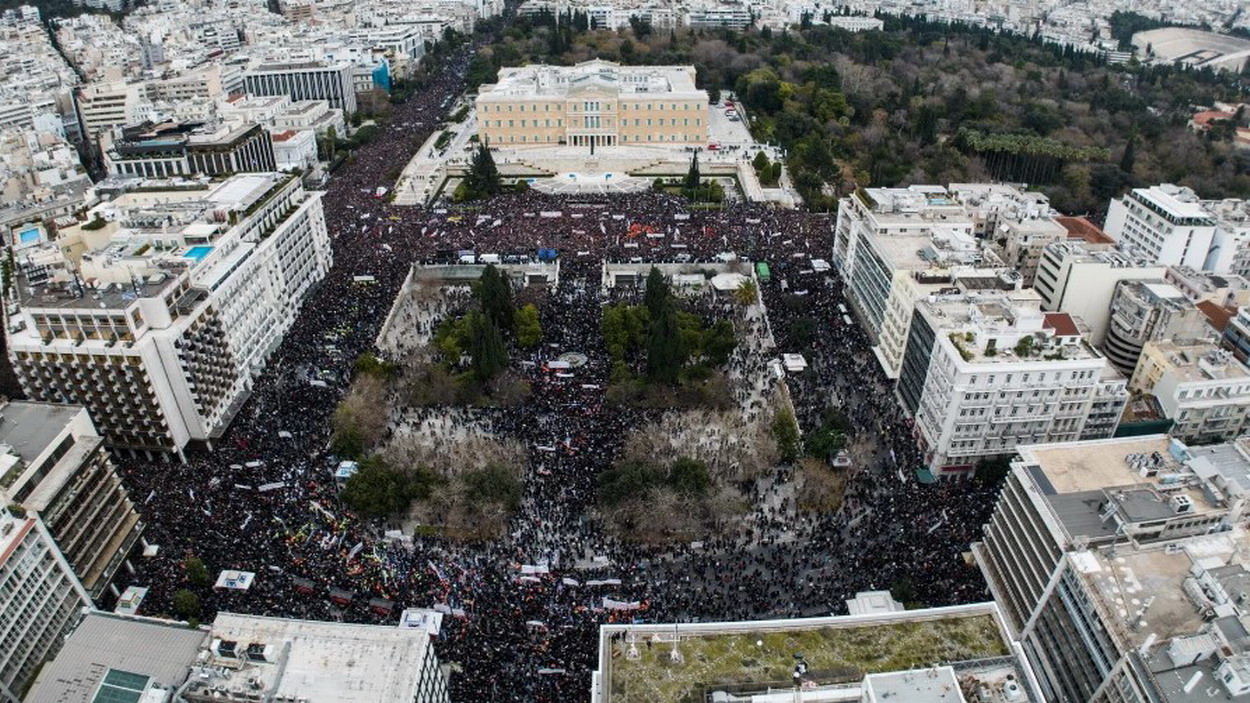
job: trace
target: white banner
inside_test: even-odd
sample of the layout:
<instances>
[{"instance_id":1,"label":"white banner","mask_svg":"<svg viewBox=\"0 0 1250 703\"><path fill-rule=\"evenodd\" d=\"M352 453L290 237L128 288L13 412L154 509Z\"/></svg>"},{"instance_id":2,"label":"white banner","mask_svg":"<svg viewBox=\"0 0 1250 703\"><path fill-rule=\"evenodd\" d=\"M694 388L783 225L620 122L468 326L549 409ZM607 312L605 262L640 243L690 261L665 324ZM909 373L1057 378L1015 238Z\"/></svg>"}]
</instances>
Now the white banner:
<instances>
[{"instance_id":1,"label":"white banner","mask_svg":"<svg viewBox=\"0 0 1250 703\"><path fill-rule=\"evenodd\" d=\"M640 609L641 603L637 601L621 601L608 597L604 597L602 602L605 609L614 610L635 610Z\"/></svg>"}]
</instances>

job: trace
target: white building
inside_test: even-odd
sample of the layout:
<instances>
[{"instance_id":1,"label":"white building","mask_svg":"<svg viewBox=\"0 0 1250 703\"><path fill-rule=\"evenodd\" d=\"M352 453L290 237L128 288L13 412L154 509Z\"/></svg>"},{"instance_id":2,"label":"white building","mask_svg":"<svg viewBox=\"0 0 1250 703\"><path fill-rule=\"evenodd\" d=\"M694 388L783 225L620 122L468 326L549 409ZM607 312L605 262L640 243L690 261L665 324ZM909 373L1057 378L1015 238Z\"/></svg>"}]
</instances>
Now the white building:
<instances>
[{"instance_id":1,"label":"white building","mask_svg":"<svg viewBox=\"0 0 1250 703\"><path fill-rule=\"evenodd\" d=\"M1165 275L1167 268L1117 250L1108 245L1092 244L1078 240L1053 243L1045 247L1040 258L1033 286L1040 296L1044 310L1069 313L1083 320L1089 328L1089 341L1096 346L1103 344L1109 322L1111 301L1118 282L1122 280L1157 280Z\"/></svg>"},{"instance_id":2,"label":"white building","mask_svg":"<svg viewBox=\"0 0 1250 703\"><path fill-rule=\"evenodd\" d=\"M1236 439L1250 430L1250 371L1230 353L1211 340L1160 340L1148 342L1145 346L1130 384L1132 391L1154 395L1167 418L1173 420L1172 436L1188 443L1202 444Z\"/></svg>"},{"instance_id":3,"label":"white building","mask_svg":"<svg viewBox=\"0 0 1250 703\"><path fill-rule=\"evenodd\" d=\"M3 634L0 638L0 700L4 703L20 703L22 694L44 661L57 653L80 616L80 611L90 605L91 600L41 522L33 517L16 517L6 510L0 510L0 624Z\"/></svg>"},{"instance_id":4,"label":"white building","mask_svg":"<svg viewBox=\"0 0 1250 703\"><path fill-rule=\"evenodd\" d=\"M1085 339L1078 322L1066 313L1044 313L1033 290L1014 292L960 293L917 302L898 386L903 407L912 414L930 466L940 476L971 472L981 458L1013 454L1017 445L1112 437L1128 397L1125 381Z\"/></svg>"},{"instance_id":5,"label":"white building","mask_svg":"<svg viewBox=\"0 0 1250 703\"><path fill-rule=\"evenodd\" d=\"M247 703L256 699L256 683L275 700L312 703L448 703L447 682L426 629L300 620L236 614L221 612L213 622L210 645L182 695L186 703Z\"/></svg>"},{"instance_id":6,"label":"white building","mask_svg":"<svg viewBox=\"0 0 1250 703\"><path fill-rule=\"evenodd\" d=\"M1110 204L1104 229L1122 248L1144 257L1154 263L1172 266L1184 265L1206 270L1216 233L1216 221L1190 189L1169 184L1146 188L1137 188Z\"/></svg>"},{"instance_id":7,"label":"white building","mask_svg":"<svg viewBox=\"0 0 1250 703\"><path fill-rule=\"evenodd\" d=\"M292 129L272 134L273 149L277 169L281 171L292 171L297 170L306 171L315 167L318 161L318 154L316 138L313 132L308 130L296 131Z\"/></svg>"},{"instance_id":8,"label":"white building","mask_svg":"<svg viewBox=\"0 0 1250 703\"><path fill-rule=\"evenodd\" d=\"M928 295L954 288L1014 290L1021 288L1021 277L1007 266L975 236L978 228L994 228L982 210L960 204L945 188L934 186L915 186L908 188L867 189L840 201L835 233L834 261L841 272L849 301L871 341L878 360L888 377L898 378L915 302Z\"/></svg>"},{"instance_id":9,"label":"white building","mask_svg":"<svg viewBox=\"0 0 1250 703\"><path fill-rule=\"evenodd\" d=\"M9 352L24 391L34 399L85 404L109 444L134 450L179 451L190 440L211 440L221 435L251 390L252 382L295 319L308 292L329 270L331 254L319 193L305 193L298 179L284 174L253 174L209 182L183 182L127 193L93 211L94 220L62 236L57 245L23 252L19 262L20 310L10 318Z\"/></svg>"},{"instance_id":10,"label":"white building","mask_svg":"<svg viewBox=\"0 0 1250 703\"><path fill-rule=\"evenodd\" d=\"M257 95L285 95L293 101L312 100L324 100L333 108L342 110L346 114L354 113L357 109L356 92L353 81L354 67L349 61L332 62L309 58L286 60L260 60L249 66L244 75L244 85L246 92Z\"/></svg>"},{"instance_id":11,"label":"white building","mask_svg":"<svg viewBox=\"0 0 1250 703\"><path fill-rule=\"evenodd\" d=\"M1206 268L1212 271L1250 277L1250 200L1226 199L1219 201L1203 201L1203 205L1216 221L1216 231Z\"/></svg>"}]
</instances>

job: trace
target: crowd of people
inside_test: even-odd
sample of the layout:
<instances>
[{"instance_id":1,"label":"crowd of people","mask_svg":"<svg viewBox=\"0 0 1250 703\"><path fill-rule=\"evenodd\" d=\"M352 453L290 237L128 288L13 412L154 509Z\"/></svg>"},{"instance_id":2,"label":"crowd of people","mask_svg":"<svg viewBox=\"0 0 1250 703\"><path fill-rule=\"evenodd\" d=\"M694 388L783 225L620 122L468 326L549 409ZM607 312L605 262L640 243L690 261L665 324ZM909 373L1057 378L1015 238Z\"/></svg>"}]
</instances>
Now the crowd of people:
<instances>
[{"instance_id":1,"label":"crowd of people","mask_svg":"<svg viewBox=\"0 0 1250 703\"><path fill-rule=\"evenodd\" d=\"M837 613L858 590L907 584L916 600L939 605L984 598L984 585L961 556L986 516L990 489L973 485L921 485L913 474L923 459L860 330L842 322L840 285L830 273L812 271L811 260L826 258L832 246L829 217L747 203L716 210L692 210L682 198L651 192L612 197L515 193L470 206L398 207L373 194L439 124L445 107L461 90L471 47L464 48L429 87L397 106L381 137L361 147L330 181L323 202L334 245L335 266L317 287L226 434L210 446L191 448L184 463L121 459L124 478L148 525L146 539L160 550L140 563L132 583L149 587L144 613L172 612L173 592L188 587L200 594L202 620L218 611L393 624L404 607L434 608L446 613L436 647L440 659L458 664L451 681L452 701L585 701L602 622L742 619ZM613 464L630 429L657 416L614 406L603 399L610 369L600 332L602 262L714 261L729 252L746 261L771 261L772 278L760 285L764 306L746 314L745 327L756 340L732 361L733 400L764 422L761 354L792 350L807 355L809 370L786 379L801 428L814 428L831 402L851 420L853 436L870 449L853 471L843 509L825 514L799 510L790 468L774 468L747 488L751 512L700 540L646 546L609 533L591 518L598 474ZM526 365L532 396L520 406L488 411L491 432L527 443L523 501L505 536L489 542L460 542L425 533L392 539L342 506L333 473L339 459L330 454L330 420L362 354L371 351L413 262L453 261L457 251L533 256L539 248L558 250L560 282L542 302L543 355L575 351L589 357L572 382ZM228 568L257 573L250 589L217 591L189 581L185 559L200 558L213 576ZM792 330L801 316L819 321L815 337L797 342ZM434 321L413 317L422 338L428 339Z\"/></svg>"}]
</instances>

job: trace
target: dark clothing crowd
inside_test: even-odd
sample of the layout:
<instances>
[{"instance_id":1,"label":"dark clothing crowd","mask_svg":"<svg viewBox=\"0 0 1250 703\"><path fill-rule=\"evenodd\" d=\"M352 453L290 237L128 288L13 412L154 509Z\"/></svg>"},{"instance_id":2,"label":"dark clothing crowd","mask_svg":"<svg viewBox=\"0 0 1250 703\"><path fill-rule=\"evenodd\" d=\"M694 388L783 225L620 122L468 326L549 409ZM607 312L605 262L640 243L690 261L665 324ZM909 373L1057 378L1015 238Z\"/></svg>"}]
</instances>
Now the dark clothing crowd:
<instances>
[{"instance_id":1,"label":"dark clothing crowd","mask_svg":"<svg viewBox=\"0 0 1250 703\"><path fill-rule=\"evenodd\" d=\"M202 620L219 611L393 625L404 608L434 608L445 613L435 647L442 662L458 664L450 680L452 701L566 702L588 699L600 623L746 619L841 613L857 590L895 588L930 606L983 599L984 584L962 556L985 518L991 490L973 483L922 485L915 478L924 458L861 329L843 321L841 285L832 271L814 270L812 260L831 258L831 218L750 203L699 211L680 198L657 192L617 196L510 193L476 205L396 206L374 195L441 123L448 101L461 93L470 51L466 47L427 89L398 104L379 138L359 148L329 182L323 202L334 249L334 267L311 295L223 438L188 450L186 463L119 458L125 481L147 524L146 540L160 547L156 556L138 559L131 583L149 587L144 613L171 612L173 592L190 587L202 596ZM792 468L780 467L743 489L750 513L697 542L644 546L608 534L593 517L597 474L612 465L630 428L657 416L604 403L610 365L600 335L602 262L713 262L729 251L744 261L769 261L772 275L759 285L768 318L750 324L750 334L775 338L771 354L802 353L810 368L785 378L803 432L817 428L832 406L847 418L859 453L841 510L823 513L798 509ZM467 543L420 533L402 541L348 511L339 500L329 439L331 416L351 381L357 356L370 351L412 264L454 260L459 250L534 257L539 248L558 251L561 278L542 303L543 344L531 359L538 362L572 350L590 358L572 382L525 364L533 393L523 405L487 411L493 431L528 442L522 504L502 539ZM257 574L249 590L217 590L188 584L184 561L191 554L204 561L212 577L229 568ZM770 373L737 353L738 377ZM739 391L735 397L747 413L761 411L758 398Z\"/></svg>"}]
</instances>

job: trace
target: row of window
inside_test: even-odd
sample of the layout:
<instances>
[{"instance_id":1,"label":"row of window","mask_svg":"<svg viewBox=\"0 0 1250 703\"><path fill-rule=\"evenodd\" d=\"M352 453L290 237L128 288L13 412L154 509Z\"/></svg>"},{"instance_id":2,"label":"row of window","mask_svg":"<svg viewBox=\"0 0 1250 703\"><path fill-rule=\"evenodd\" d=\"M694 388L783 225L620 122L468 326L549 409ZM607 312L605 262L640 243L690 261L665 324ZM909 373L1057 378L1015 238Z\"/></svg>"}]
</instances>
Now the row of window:
<instances>
[{"instance_id":1,"label":"row of window","mask_svg":"<svg viewBox=\"0 0 1250 703\"><path fill-rule=\"evenodd\" d=\"M503 143L506 137L506 143L531 143L535 144L550 143L564 143L563 135L557 138L549 135L534 135L532 139L528 135L502 135L498 137L491 138L492 142ZM655 143L670 142L701 142L703 138L699 135L684 135L672 134L667 136L647 134L645 142ZM629 135L624 135L619 138L622 143L628 142L643 143L642 135L633 135L632 141ZM616 137L613 135L594 135L601 137Z\"/></svg>"},{"instance_id":2,"label":"row of window","mask_svg":"<svg viewBox=\"0 0 1250 703\"><path fill-rule=\"evenodd\" d=\"M674 111L690 111L696 109L691 103L645 103L645 110ZM552 102L541 105L531 105L521 104L515 105L517 112L552 112ZM614 109L609 103L604 109L599 102L586 101L582 105L582 112L597 112ZM498 113L505 112L514 112L514 105L510 104L504 105L495 104L492 111L490 105L483 106L481 111ZM619 110L624 111L631 111L630 103L619 103ZM640 111L644 110L643 103L633 103L632 111ZM565 105L561 103L555 103L555 111L560 112L564 110ZM578 112L576 104L570 104L568 112Z\"/></svg>"},{"instance_id":3,"label":"row of window","mask_svg":"<svg viewBox=\"0 0 1250 703\"><path fill-rule=\"evenodd\" d=\"M571 126L592 128L607 127L613 127L612 119L604 120L596 116L589 116L581 120L575 119L571 120ZM678 118L672 118L667 121L663 118L647 119L635 118L632 126L636 127L669 126L679 126ZM519 120L519 126L523 128L530 127L554 127L561 128L565 125L563 119L556 118L554 126L551 118L542 120L536 119L531 120L523 119ZM504 120L498 119L491 124L491 120L485 120L485 127L504 127ZM691 118L681 118L680 126L691 127ZM516 120L508 119L505 126L512 128L517 127ZM702 118L694 118L693 126L702 127ZM620 122L622 127L630 126L629 119L624 119Z\"/></svg>"}]
</instances>

